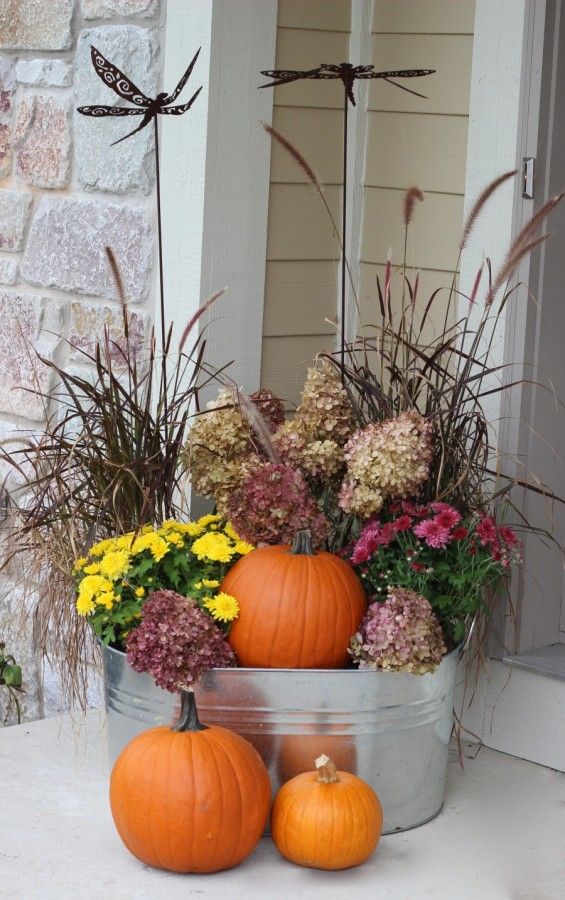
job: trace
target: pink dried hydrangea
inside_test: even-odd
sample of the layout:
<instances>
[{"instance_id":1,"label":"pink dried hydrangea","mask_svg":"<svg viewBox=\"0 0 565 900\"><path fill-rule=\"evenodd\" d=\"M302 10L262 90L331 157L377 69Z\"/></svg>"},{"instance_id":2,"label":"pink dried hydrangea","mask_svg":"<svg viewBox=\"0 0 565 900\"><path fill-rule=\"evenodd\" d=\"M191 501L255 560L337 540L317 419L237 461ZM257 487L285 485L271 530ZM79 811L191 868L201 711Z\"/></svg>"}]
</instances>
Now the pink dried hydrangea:
<instances>
[{"instance_id":1,"label":"pink dried hydrangea","mask_svg":"<svg viewBox=\"0 0 565 900\"><path fill-rule=\"evenodd\" d=\"M150 673L158 686L173 693L193 685L205 670L214 667L227 667L235 665L235 655L224 634L209 615L198 607L192 598L183 596L171 590L160 590L150 594L142 609L142 621L129 635L127 641L127 659L134 671Z\"/></svg>"},{"instance_id":2,"label":"pink dried hydrangea","mask_svg":"<svg viewBox=\"0 0 565 900\"><path fill-rule=\"evenodd\" d=\"M386 499L404 498L413 495L428 476L432 455L432 426L417 411L407 411L391 419L378 423L373 423L354 433L345 447L345 458L347 465L347 473L342 485L338 500L339 505L344 511L367 518L379 511Z\"/></svg>"},{"instance_id":3,"label":"pink dried hydrangea","mask_svg":"<svg viewBox=\"0 0 565 900\"><path fill-rule=\"evenodd\" d=\"M313 498L303 477L300 473L280 464L265 463L257 467L247 475L241 487L232 492L228 500L227 513L234 528L243 539L254 544L292 543L294 536L299 529L310 529L314 546L322 545L328 533L328 524Z\"/></svg>"},{"instance_id":4,"label":"pink dried hydrangea","mask_svg":"<svg viewBox=\"0 0 565 900\"><path fill-rule=\"evenodd\" d=\"M274 432L285 422L285 412L282 400L278 397L270 390L266 388L262 388L251 394L249 398L259 411L269 428L270 432Z\"/></svg>"},{"instance_id":5,"label":"pink dried hydrangea","mask_svg":"<svg viewBox=\"0 0 565 900\"><path fill-rule=\"evenodd\" d=\"M390 587L386 601L371 604L360 626L359 631L351 640L349 652L360 668L374 668L392 671L404 671L419 675L434 671L447 651L441 628L428 600L415 592L406 589Z\"/></svg>"}]
</instances>

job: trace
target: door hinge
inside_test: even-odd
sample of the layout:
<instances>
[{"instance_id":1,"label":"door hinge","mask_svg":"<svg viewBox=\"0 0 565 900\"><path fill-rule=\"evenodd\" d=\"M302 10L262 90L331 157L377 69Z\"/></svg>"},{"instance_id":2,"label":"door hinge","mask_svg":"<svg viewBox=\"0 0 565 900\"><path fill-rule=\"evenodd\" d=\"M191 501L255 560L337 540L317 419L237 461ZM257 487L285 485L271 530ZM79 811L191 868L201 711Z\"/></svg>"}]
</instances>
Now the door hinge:
<instances>
[{"instance_id":1,"label":"door hinge","mask_svg":"<svg viewBox=\"0 0 565 900\"><path fill-rule=\"evenodd\" d=\"M534 195L534 181L535 157L523 157L522 180L522 197L528 199L533 199Z\"/></svg>"}]
</instances>

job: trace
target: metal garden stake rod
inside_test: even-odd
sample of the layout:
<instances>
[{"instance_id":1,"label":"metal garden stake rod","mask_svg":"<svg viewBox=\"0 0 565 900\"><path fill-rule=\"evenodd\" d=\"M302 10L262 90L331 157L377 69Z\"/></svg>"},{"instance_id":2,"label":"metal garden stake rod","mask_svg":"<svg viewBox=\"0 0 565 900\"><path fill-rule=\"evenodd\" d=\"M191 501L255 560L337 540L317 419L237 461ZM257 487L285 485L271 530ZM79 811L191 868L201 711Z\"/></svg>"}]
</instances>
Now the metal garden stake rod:
<instances>
[{"instance_id":1,"label":"metal garden stake rod","mask_svg":"<svg viewBox=\"0 0 565 900\"><path fill-rule=\"evenodd\" d=\"M341 267L341 301L340 322L341 334L340 357L342 383L344 379L345 353L345 323L346 303L345 299L347 228L347 149L348 104L356 105L353 90L355 81L361 79L381 79L403 90L422 98L427 99L424 95L408 88L391 79L417 77L433 74L436 70L424 69L417 69L374 72L374 65L356 66L346 62L339 64L322 64L317 68L309 70L262 70L262 74L274 80L259 87L263 88L282 85L298 80L309 79L323 80L330 79L341 79L344 87L343 130L343 188L341 248L342 252Z\"/></svg>"}]
</instances>

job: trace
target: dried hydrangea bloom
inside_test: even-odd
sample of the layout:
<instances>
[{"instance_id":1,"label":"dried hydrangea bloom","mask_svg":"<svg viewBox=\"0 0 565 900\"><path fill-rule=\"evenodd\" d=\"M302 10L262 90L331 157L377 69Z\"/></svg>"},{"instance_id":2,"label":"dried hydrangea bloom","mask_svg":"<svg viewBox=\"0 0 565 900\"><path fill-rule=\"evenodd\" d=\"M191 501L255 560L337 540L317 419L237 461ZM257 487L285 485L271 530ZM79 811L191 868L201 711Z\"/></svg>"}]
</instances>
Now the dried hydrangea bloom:
<instances>
[{"instance_id":1,"label":"dried hydrangea bloom","mask_svg":"<svg viewBox=\"0 0 565 900\"><path fill-rule=\"evenodd\" d=\"M310 529L314 546L322 545L328 533L328 523L315 502L302 475L298 472L280 464L263 463L248 474L242 485L231 494L228 503L228 513L231 523L242 538L254 544L292 543L294 536L299 529Z\"/></svg>"},{"instance_id":2,"label":"dried hydrangea bloom","mask_svg":"<svg viewBox=\"0 0 565 900\"><path fill-rule=\"evenodd\" d=\"M354 427L354 414L348 397L335 370L326 360L319 360L316 365L308 369L307 376L300 403L295 418L306 437L308 442L329 439L342 446L346 443Z\"/></svg>"},{"instance_id":3,"label":"dried hydrangea bloom","mask_svg":"<svg viewBox=\"0 0 565 900\"><path fill-rule=\"evenodd\" d=\"M447 651L440 625L427 599L410 590L390 587L386 601L371 604L360 626L359 631L351 640L349 651L360 668L376 668L391 671L403 671L415 674L423 674L434 671Z\"/></svg>"},{"instance_id":4,"label":"dried hydrangea bloom","mask_svg":"<svg viewBox=\"0 0 565 900\"><path fill-rule=\"evenodd\" d=\"M227 493L241 481L241 463L251 449L251 429L239 410L234 404L232 395L227 391L221 391L216 400L207 403L208 411L194 418L189 435L188 448L188 463L192 485L195 491L203 496L212 497Z\"/></svg>"},{"instance_id":5,"label":"dried hydrangea bloom","mask_svg":"<svg viewBox=\"0 0 565 900\"><path fill-rule=\"evenodd\" d=\"M404 498L414 495L428 476L432 455L432 426L417 411L406 411L394 418L377 423L373 423L354 433L346 445L344 454L347 465L347 474L339 494L338 503L343 510L366 518L378 512L386 499Z\"/></svg>"},{"instance_id":6,"label":"dried hydrangea bloom","mask_svg":"<svg viewBox=\"0 0 565 900\"><path fill-rule=\"evenodd\" d=\"M267 424L271 432L275 432L285 421L285 412L282 400L278 397L270 390L266 388L262 388L251 394L249 398L259 411Z\"/></svg>"},{"instance_id":7,"label":"dried hydrangea bloom","mask_svg":"<svg viewBox=\"0 0 565 900\"><path fill-rule=\"evenodd\" d=\"M224 634L209 615L198 607L192 598L183 596L171 590L160 590L150 594L142 609L142 621L129 635L127 641L127 658L134 671L150 673L158 686L172 693L193 685L204 671L213 667L235 666L235 655Z\"/></svg>"},{"instance_id":8,"label":"dried hydrangea bloom","mask_svg":"<svg viewBox=\"0 0 565 900\"><path fill-rule=\"evenodd\" d=\"M303 470L311 477L317 479L328 479L338 474L344 465L344 455L343 448L339 444L332 440L327 439L325 440L319 440L308 443L304 449L300 463Z\"/></svg>"}]
</instances>

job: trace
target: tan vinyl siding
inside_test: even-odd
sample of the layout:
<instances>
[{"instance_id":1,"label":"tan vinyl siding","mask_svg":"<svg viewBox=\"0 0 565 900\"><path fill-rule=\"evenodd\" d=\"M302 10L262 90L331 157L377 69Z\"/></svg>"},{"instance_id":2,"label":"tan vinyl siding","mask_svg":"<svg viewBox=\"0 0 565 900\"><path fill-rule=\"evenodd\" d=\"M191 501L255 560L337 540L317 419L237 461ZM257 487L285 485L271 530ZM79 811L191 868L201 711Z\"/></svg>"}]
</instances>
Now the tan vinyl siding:
<instances>
[{"instance_id":1,"label":"tan vinyl siding","mask_svg":"<svg viewBox=\"0 0 565 900\"><path fill-rule=\"evenodd\" d=\"M271 165L261 382L283 397L290 407L297 402L307 369L318 352L335 348L335 328L325 320L336 318L336 290L340 250L329 219L318 196L308 183L304 171L273 141ZM273 125L298 147L325 187L325 195L335 219L339 220L341 200L342 118L343 89L340 81L301 81L274 89ZM326 62L347 61L349 54L350 0L279 0L276 60L276 68L308 69Z\"/></svg>"},{"instance_id":2,"label":"tan vinyl siding","mask_svg":"<svg viewBox=\"0 0 565 900\"><path fill-rule=\"evenodd\" d=\"M372 81L369 91L365 182L360 301L363 322L378 322L376 274L382 271L390 249L394 267L402 263L404 239L402 216L403 192L412 185L418 186L425 194L424 204L417 203L408 245L407 260L409 277L420 271L419 305L423 306L434 289L444 285L449 288L458 250L457 243L462 223L474 15L474 3L470 0L375 0L373 24L373 63L378 70L409 68L434 68L436 75L401 83L428 96L426 101L379 81ZM426 331L429 337L442 323L448 290L443 290L434 306L434 313ZM393 283L393 301L399 303L401 279L398 275Z\"/></svg>"}]
</instances>

